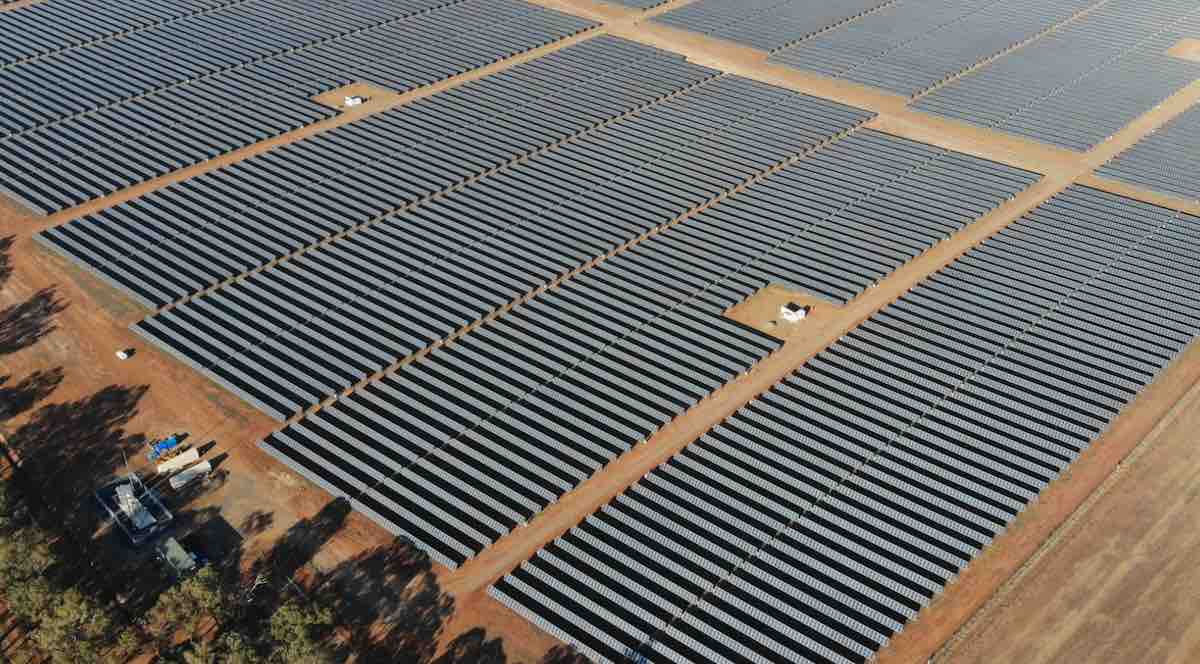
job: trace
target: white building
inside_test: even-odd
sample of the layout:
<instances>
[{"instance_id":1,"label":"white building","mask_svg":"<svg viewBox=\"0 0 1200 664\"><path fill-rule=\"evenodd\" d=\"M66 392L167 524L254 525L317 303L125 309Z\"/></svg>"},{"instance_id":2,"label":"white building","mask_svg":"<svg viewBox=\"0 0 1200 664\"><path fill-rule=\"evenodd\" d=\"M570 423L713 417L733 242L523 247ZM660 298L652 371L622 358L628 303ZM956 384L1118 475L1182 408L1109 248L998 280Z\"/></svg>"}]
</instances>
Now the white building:
<instances>
[{"instance_id":1,"label":"white building","mask_svg":"<svg viewBox=\"0 0 1200 664\"><path fill-rule=\"evenodd\" d=\"M804 320L810 311L810 307L791 302L780 307L780 319L785 322L792 323L796 323Z\"/></svg>"}]
</instances>

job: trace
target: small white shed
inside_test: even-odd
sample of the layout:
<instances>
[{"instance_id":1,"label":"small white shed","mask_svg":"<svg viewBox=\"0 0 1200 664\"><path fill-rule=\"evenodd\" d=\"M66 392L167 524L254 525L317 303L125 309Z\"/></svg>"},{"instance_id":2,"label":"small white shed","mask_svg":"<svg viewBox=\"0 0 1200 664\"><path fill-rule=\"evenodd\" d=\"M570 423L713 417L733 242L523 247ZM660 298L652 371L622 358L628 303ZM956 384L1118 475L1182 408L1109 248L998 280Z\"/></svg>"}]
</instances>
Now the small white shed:
<instances>
[{"instance_id":1,"label":"small white shed","mask_svg":"<svg viewBox=\"0 0 1200 664\"><path fill-rule=\"evenodd\" d=\"M792 302L781 306L779 316L782 321L790 323L796 323L804 320L809 312L811 307Z\"/></svg>"}]
</instances>

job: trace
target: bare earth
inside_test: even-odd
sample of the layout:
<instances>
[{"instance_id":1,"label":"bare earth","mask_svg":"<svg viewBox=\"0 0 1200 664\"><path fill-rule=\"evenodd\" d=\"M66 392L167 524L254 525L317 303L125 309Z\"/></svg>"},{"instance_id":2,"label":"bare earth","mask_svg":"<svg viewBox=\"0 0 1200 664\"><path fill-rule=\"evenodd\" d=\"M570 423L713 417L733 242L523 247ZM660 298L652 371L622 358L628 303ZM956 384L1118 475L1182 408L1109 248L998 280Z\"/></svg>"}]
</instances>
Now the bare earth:
<instances>
[{"instance_id":1,"label":"bare earth","mask_svg":"<svg viewBox=\"0 0 1200 664\"><path fill-rule=\"evenodd\" d=\"M727 317L779 339L803 338L813 327L819 327L824 319L837 315L838 305L803 292L790 290L783 286L772 284L757 291L743 301L729 308L725 313ZM806 317L799 322L788 322L780 318L781 307L791 303L809 307Z\"/></svg>"},{"instance_id":2,"label":"bare earth","mask_svg":"<svg viewBox=\"0 0 1200 664\"><path fill-rule=\"evenodd\" d=\"M1167 51L1167 55L1188 60L1200 62L1200 39L1192 38L1185 38L1176 43L1172 48Z\"/></svg>"}]
</instances>

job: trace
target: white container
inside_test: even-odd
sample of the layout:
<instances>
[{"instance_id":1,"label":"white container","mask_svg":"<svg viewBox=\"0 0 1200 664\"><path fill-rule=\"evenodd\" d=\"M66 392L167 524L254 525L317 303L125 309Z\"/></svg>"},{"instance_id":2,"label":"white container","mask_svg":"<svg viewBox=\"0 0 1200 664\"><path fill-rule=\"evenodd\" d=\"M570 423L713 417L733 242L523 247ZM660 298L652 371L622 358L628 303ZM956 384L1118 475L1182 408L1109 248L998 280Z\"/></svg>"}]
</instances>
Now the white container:
<instances>
[{"instance_id":1,"label":"white container","mask_svg":"<svg viewBox=\"0 0 1200 664\"><path fill-rule=\"evenodd\" d=\"M170 478L169 483L173 489L178 490L195 480L208 475L212 469L210 461L205 461L195 465Z\"/></svg>"},{"instance_id":2,"label":"white container","mask_svg":"<svg viewBox=\"0 0 1200 664\"><path fill-rule=\"evenodd\" d=\"M157 468L159 474L166 474L183 468L190 464L199 460L199 450L192 448L158 465Z\"/></svg>"}]
</instances>

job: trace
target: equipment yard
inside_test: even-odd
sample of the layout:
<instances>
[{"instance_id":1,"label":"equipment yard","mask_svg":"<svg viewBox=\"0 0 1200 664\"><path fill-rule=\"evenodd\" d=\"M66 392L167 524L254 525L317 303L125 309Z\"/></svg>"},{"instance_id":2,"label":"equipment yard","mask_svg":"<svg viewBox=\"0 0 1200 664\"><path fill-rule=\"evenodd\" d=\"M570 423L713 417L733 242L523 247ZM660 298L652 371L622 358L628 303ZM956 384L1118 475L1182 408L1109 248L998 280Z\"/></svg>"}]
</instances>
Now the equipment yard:
<instances>
[{"instance_id":1,"label":"equipment yard","mask_svg":"<svg viewBox=\"0 0 1200 664\"><path fill-rule=\"evenodd\" d=\"M82 0L16 1L0 7L0 225L0 433L9 466L68 532L115 568L143 565L83 502L134 472L163 498L172 520L154 526L180 540L205 541L239 578L317 599L334 610L336 658L356 662L977 662L1194 662L1200 647L1192 503L1200 462L1192 444L1200 408L1200 6L1181 0L402 0L143 0L119 12Z\"/></svg>"}]
</instances>

